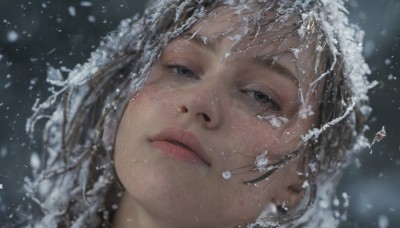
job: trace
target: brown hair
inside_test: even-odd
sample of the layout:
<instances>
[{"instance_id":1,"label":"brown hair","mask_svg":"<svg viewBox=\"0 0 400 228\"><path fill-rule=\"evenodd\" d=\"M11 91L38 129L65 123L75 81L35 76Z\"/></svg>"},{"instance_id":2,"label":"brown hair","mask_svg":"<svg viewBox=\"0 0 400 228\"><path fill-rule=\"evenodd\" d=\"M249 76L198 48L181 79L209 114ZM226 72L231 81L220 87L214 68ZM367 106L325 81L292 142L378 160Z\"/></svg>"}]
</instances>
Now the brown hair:
<instances>
[{"instance_id":1,"label":"brown hair","mask_svg":"<svg viewBox=\"0 0 400 228\"><path fill-rule=\"evenodd\" d=\"M43 133L43 152L45 156L46 164L41 173L35 177L33 181L27 181L25 189L30 197L42 208L43 216L34 223L52 226L93 225L99 224L107 225L118 201L118 193L122 192L114 171L112 156L115 128L110 130L109 126L117 126L130 96L140 90L148 75L152 65L168 42L190 28L197 20L223 4L238 4L238 1L184 0L153 1L141 19L137 21L130 19L125 20L117 32L112 33L105 39L86 64L77 66L62 83L62 87L44 102L34 106L34 113L27 123L27 129L32 138L36 122L43 118L47 119ZM333 51L333 47L327 43L329 35L321 25L322 18L318 16L321 1L308 1L296 6L292 1L275 0L258 2L258 14L254 14L254 24L249 33L242 36L242 40L255 33L260 26L260 17L273 9L281 20L288 15L296 15L299 19L287 33L293 35L313 20L315 35L321 41L325 41L319 59L318 75L324 74L324 89L323 100L319 107L319 121L322 132L314 137L310 137L304 150L294 152L283 158L279 165L283 165L304 153L304 172L310 185L308 203L305 209L291 215L283 215L276 224L296 224L291 222L304 214L316 198L324 198L317 195L318 187L332 181L337 182L342 170L348 162L349 154L358 138L362 136L366 116L359 111L367 100L353 100L352 84L348 80L349 75L344 67L340 49ZM315 213L310 217L316 221L321 221L320 214ZM249 182L250 183L265 179L271 172ZM316 13L303 20L302 15L311 12ZM312 221L300 221L301 226ZM349 107L355 102L351 111L347 112ZM312 169L309 164L316 164ZM267 23L275 23L274 19ZM308 34L299 41L306 39ZM333 191L327 197L332 197Z\"/></svg>"}]
</instances>

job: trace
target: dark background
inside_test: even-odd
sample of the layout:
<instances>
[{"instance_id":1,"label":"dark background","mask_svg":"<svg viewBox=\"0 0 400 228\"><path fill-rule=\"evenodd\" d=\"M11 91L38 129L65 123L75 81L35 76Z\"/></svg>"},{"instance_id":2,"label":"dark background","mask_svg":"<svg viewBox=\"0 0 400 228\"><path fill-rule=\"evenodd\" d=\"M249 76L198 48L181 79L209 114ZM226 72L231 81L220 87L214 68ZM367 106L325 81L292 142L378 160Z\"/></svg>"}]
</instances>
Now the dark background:
<instances>
[{"instance_id":1,"label":"dark background","mask_svg":"<svg viewBox=\"0 0 400 228\"><path fill-rule=\"evenodd\" d=\"M143 11L145 1L133 0L116 0L112 1L102 0L82 1L60 0L56 1L44 0L32 1L14 0L0 0L0 226L18 222L18 216L27 208L22 186L24 177L30 175L31 161L31 154L40 152L35 147L30 145L25 132L26 119L31 113L31 106L37 98L45 98L49 93L45 80L47 66L72 68L78 63L84 62L98 45L101 38L114 29L122 19ZM400 0L349 0L350 19L366 31L364 53L373 73L369 76L370 80L377 80L380 84L370 91L373 112L369 124L370 130L367 135L370 140L385 125L388 137L373 147L372 153L368 150L361 152L355 162L350 165L345 174L337 193L339 201L344 203L343 193L347 193L350 197L347 216L348 220L340 227L400 227L400 104L399 94L400 84Z\"/></svg>"}]
</instances>

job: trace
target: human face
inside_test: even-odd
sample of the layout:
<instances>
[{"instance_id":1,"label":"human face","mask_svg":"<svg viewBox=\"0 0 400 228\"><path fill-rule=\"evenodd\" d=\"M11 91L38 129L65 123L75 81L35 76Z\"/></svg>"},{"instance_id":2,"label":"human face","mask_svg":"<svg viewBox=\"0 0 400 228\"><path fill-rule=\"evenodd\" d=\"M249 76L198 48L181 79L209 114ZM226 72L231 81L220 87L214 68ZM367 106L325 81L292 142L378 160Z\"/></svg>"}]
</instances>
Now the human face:
<instances>
[{"instance_id":1,"label":"human face","mask_svg":"<svg viewBox=\"0 0 400 228\"><path fill-rule=\"evenodd\" d=\"M243 184L263 173L252 171L256 157L264 154L271 163L277 161L290 152L299 148L302 143L300 136L306 133L315 121L316 101L319 92L309 93L314 67L310 45L299 44L298 53L284 52L293 40L271 45L245 41L234 47L232 38L241 33L244 21L233 14L233 9L221 8L216 16L210 16L199 22L188 32L170 42L165 48L160 58L153 66L147 84L129 103L123 115L117 134L115 148L115 165L118 177L126 190L121 204L133 212L126 219L140 214L148 220L157 221L164 227L232 227L254 221L268 203L281 203L285 201L289 206L294 206L298 199L292 187L300 181L297 175L298 161L294 161L280 169L267 179L254 184ZM267 34L252 40L272 39L273 34ZM275 56L273 65L268 57L273 51L280 54ZM231 170L232 177L222 175L226 170Z\"/></svg>"}]
</instances>

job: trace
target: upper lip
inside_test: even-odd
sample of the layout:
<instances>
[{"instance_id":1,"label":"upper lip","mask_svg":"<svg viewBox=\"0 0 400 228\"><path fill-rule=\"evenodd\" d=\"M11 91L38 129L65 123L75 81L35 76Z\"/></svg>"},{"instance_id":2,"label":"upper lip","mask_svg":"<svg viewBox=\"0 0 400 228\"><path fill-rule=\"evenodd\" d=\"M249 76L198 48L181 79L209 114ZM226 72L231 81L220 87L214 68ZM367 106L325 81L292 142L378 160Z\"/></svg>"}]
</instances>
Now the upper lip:
<instances>
[{"instance_id":1,"label":"upper lip","mask_svg":"<svg viewBox=\"0 0 400 228\"><path fill-rule=\"evenodd\" d=\"M210 166L210 160L207 155L198 138L193 134L185 130L177 128L166 128L150 138L150 142L159 141L165 141L178 145L182 146L188 149L198 156L206 165Z\"/></svg>"}]
</instances>

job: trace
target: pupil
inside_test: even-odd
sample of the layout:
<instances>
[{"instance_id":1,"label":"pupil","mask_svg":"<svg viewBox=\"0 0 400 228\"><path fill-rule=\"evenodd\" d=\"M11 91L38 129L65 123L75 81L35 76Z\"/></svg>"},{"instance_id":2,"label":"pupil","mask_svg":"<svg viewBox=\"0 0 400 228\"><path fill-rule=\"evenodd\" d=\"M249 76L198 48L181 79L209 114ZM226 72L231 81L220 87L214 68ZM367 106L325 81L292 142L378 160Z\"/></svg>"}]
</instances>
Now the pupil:
<instances>
[{"instance_id":1,"label":"pupil","mask_svg":"<svg viewBox=\"0 0 400 228\"><path fill-rule=\"evenodd\" d=\"M269 101L270 100L269 97L259 92L255 92L255 93L254 95L257 100L261 102L265 102L264 103Z\"/></svg>"},{"instance_id":2,"label":"pupil","mask_svg":"<svg viewBox=\"0 0 400 228\"><path fill-rule=\"evenodd\" d=\"M179 74L188 75L189 74L190 76L190 71L187 69L183 67L178 67L177 70Z\"/></svg>"}]
</instances>

